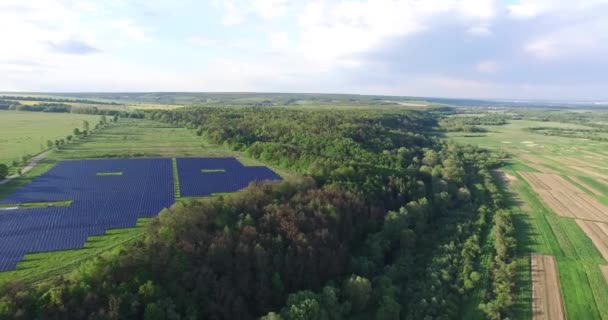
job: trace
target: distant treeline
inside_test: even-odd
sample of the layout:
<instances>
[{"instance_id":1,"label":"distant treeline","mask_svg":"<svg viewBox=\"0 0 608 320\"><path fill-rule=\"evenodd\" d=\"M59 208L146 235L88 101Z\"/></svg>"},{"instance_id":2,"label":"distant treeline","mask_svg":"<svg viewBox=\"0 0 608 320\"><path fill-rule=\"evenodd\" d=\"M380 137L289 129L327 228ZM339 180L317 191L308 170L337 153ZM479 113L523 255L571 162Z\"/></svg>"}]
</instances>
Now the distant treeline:
<instances>
[{"instance_id":1,"label":"distant treeline","mask_svg":"<svg viewBox=\"0 0 608 320\"><path fill-rule=\"evenodd\" d=\"M87 104L110 105L122 105L121 103L113 102L97 101L85 99L56 98L45 97L25 96L0 96L0 99L9 100L13 100L17 101L21 100L32 101L51 102L58 103L74 103Z\"/></svg>"},{"instance_id":2,"label":"distant treeline","mask_svg":"<svg viewBox=\"0 0 608 320\"><path fill-rule=\"evenodd\" d=\"M95 115L117 116L124 118L144 118L145 114L140 111L130 111L100 109L96 107L76 107L63 103L55 103L45 102L32 105L26 105L22 104L17 101L4 100L0 99L0 110L13 110L20 111L39 112L62 113L88 114Z\"/></svg>"},{"instance_id":3,"label":"distant treeline","mask_svg":"<svg viewBox=\"0 0 608 320\"><path fill-rule=\"evenodd\" d=\"M593 128L589 129L579 128L570 128L548 127L530 127L524 129L527 131L542 134L548 136L556 136L568 138L573 138L586 139L598 141L608 141L608 129L604 127L605 128ZM602 137L601 134L605 134Z\"/></svg>"},{"instance_id":4,"label":"distant treeline","mask_svg":"<svg viewBox=\"0 0 608 320\"><path fill-rule=\"evenodd\" d=\"M484 128L478 126L482 125L493 125L498 126L507 124L506 118L504 116L494 115L487 115L485 116L467 116L447 117L442 120L440 124L443 129L449 132L486 132L488 131Z\"/></svg>"}]
</instances>

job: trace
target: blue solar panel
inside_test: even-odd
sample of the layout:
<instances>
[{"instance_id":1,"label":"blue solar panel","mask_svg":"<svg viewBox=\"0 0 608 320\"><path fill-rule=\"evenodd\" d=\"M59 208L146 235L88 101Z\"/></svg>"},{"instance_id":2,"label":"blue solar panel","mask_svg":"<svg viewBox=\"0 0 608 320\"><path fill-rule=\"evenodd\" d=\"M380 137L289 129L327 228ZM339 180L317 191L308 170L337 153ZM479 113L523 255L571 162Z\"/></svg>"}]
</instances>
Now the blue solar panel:
<instances>
[{"instance_id":1,"label":"blue solar panel","mask_svg":"<svg viewBox=\"0 0 608 320\"><path fill-rule=\"evenodd\" d=\"M279 176L267 167L248 167L244 166L234 158L178 158L177 163L181 196L188 197L207 196L214 193L233 192L244 188L253 181L280 180ZM221 172L203 172L203 170L217 170L219 169L224 170Z\"/></svg>"},{"instance_id":2,"label":"blue solar panel","mask_svg":"<svg viewBox=\"0 0 608 320\"><path fill-rule=\"evenodd\" d=\"M82 248L88 237L92 235L102 235L109 229L116 228L135 227L138 218L155 216L164 208L168 207L174 203L172 159L114 159L110 160L84 160L62 161L48 171L0 202L6 204L15 204L27 202L59 201L73 200L69 207L57 207L4 210L0 211L0 271L15 269L18 262L29 252L40 252ZM245 187L252 181L277 180L281 178L266 167L245 167L234 158L178 158L177 162L181 196L205 196L214 193L236 191ZM98 176L102 172L121 172L121 175ZM202 172L203 169L223 169L225 172Z\"/></svg>"}]
</instances>

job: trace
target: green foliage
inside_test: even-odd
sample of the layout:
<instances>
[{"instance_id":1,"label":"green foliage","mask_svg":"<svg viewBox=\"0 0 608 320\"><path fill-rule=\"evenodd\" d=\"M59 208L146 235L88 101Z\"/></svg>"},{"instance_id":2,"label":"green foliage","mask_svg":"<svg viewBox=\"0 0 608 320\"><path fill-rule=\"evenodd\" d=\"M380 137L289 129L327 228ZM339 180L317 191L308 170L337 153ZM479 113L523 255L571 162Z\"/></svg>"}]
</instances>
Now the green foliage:
<instances>
[{"instance_id":1,"label":"green foliage","mask_svg":"<svg viewBox=\"0 0 608 320\"><path fill-rule=\"evenodd\" d=\"M1 180L8 176L9 170L8 171L8 166L4 164L0 163L0 180Z\"/></svg>"}]
</instances>

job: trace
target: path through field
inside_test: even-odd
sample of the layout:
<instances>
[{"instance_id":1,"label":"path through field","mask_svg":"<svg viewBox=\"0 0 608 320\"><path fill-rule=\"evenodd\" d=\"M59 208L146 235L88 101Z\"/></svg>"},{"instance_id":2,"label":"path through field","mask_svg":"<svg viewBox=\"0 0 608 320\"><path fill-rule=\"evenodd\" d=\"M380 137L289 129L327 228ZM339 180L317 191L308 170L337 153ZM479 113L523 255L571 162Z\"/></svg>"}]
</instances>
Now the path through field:
<instances>
[{"instance_id":1,"label":"path through field","mask_svg":"<svg viewBox=\"0 0 608 320\"><path fill-rule=\"evenodd\" d=\"M532 295L533 309L533 319L538 320L542 319L553 320L557 320L564 319L564 311L559 282L557 274L557 269L554 257L550 256L533 254L531 258L532 285L533 289Z\"/></svg>"},{"instance_id":2,"label":"path through field","mask_svg":"<svg viewBox=\"0 0 608 320\"><path fill-rule=\"evenodd\" d=\"M45 151L32 158L27 166L21 170L21 175L25 174L29 172L42 160L50 153L50 149L49 151ZM20 175L12 175L3 180L0 181L0 185L1 185L5 184L18 177Z\"/></svg>"}]
</instances>

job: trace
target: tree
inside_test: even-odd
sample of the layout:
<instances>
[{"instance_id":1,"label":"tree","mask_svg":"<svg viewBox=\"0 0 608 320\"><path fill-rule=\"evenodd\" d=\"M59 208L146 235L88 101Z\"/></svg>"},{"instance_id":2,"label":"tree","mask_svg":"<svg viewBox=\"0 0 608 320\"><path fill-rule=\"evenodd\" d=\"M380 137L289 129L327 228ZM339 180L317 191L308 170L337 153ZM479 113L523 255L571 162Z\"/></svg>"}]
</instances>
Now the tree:
<instances>
[{"instance_id":1,"label":"tree","mask_svg":"<svg viewBox=\"0 0 608 320\"><path fill-rule=\"evenodd\" d=\"M117 122L119 117L118 114L116 114L114 115L112 120L114 121L112 122Z\"/></svg>"},{"instance_id":2,"label":"tree","mask_svg":"<svg viewBox=\"0 0 608 320\"><path fill-rule=\"evenodd\" d=\"M90 130L90 126L88 121L84 120L83 123L83 129L86 133L87 132Z\"/></svg>"},{"instance_id":3,"label":"tree","mask_svg":"<svg viewBox=\"0 0 608 320\"><path fill-rule=\"evenodd\" d=\"M68 142L71 142L73 138L73 136L72 135L68 135L66 138Z\"/></svg>"},{"instance_id":4,"label":"tree","mask_svg":"<svg viewBox=\"0 0 608 320\"><path fill-rule=\"evenodd\" d=\"M49 140L47 140L47 145L48 149L52 149L54 145L53 141Z\"/></svg>"},{"instance_id":5,"label":"tree","mask_svg":"<svg viewBox=\"0 0 608 320\"><path fill-rule=\"evenodd\" d=\"M100 122L102 125L107 123L107 119L106 115L102 115L101 118Z\"/></svg>"},{"instance_id":6,"label":"tree","mask_svg":"<svg viewBox=\"0 0 608 320\"><path fill-rule=\"evenodd\" d=\"M8 174L8 166L4 164L0 164L0 179L5 179Z\"/></svg>"},{"instance_id":7,"label":"tree","mask_svg":"<svg viewBox=\"0 0 608 320\"><path fill-rule=\"evenodd\" d=\"M354 310L364 310L369 302L371 295L372 290L371 283L367 278L359 276L353 275L345 282L344 289L344 294L351 303Z\"/></svg>"},{"instance_id":8,"label":"tree","mask_svg":"<svg viewBox=\"0 0 608 320\"><path fill-rule=\"evenodd\" d=\"M74 128L73 131L73 135L76 137L78 137L81 133L79 128Z\"/></svg>"}]
</instances>

